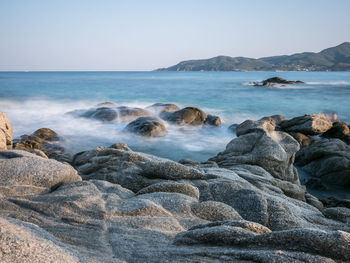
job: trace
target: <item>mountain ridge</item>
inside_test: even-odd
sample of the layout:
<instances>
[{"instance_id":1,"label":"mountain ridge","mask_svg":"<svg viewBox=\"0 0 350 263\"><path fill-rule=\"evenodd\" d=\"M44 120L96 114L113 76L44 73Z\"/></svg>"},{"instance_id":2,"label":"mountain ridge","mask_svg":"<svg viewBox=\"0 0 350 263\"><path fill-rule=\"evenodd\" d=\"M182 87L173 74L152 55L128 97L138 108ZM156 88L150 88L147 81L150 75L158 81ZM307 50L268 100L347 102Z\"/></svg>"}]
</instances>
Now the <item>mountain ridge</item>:
<instances>
[{"instance_id":1,"label":"mountain ridge","mask_svg":"<svg viewBox=\"0 0 350 263\"><path fill-rule=\"evenodd\" d=\"M157 71L350 71L350 42L345 42L337 46L328 48L327 48L317 53L311 52L296 53L291 55L283 55L258 58L258 59L239 56L239 57L222 56L222 55L207 59L189 60L183 61L173 66L157 69Z\"/></svg>"}]
</instances>

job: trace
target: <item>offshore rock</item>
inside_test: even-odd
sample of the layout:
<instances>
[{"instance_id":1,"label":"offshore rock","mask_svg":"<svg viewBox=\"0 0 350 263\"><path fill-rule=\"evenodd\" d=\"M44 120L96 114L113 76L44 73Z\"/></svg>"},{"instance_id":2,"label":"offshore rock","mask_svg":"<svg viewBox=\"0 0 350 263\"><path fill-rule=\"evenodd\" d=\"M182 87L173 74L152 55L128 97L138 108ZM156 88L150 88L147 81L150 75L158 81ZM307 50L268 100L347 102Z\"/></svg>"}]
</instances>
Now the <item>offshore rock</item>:
<instances>
[{"instance_id":1,"label":"offshore rock","mask_svg":"<svg viewBox=\"0 0 350 263\"><path fill-rule=\"evenodd\" d=\"M142 136L151 137L161 137L166 135L167 131L164 122L160 119L156 117L139 117L139 118L133 121L126 126L125 130Z\"/></svg>"}]
</instances>

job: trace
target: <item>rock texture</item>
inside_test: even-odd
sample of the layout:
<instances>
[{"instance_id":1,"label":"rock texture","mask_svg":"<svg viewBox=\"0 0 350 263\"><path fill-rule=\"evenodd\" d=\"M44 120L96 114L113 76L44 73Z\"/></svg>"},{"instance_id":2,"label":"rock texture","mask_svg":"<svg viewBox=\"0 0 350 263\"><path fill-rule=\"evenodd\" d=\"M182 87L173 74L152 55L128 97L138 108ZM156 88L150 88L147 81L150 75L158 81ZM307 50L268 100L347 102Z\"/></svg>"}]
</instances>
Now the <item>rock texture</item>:
<instances>
[{"instance_id":1,"label":"rock texture","mask_svg":"<svg viewBox=\"0 0 350 263\"><path fill-rule=\"evenodd\" d=\"M167 130L164 123L161 119L154 117L139 117L139 118L133 121L126 126L125 130L129 132L135 133L142 136L153 137L158 137L165 136L167 132Z\"/></svg>"},{"instance_id":2,"label":"rock texture","mask_svg":"<svg viewBox=\"0 0 350 263\"><path fill-rule=\"evenodd\" d=\"M74 169L70 165L61 163L54 160L49 160L27 152L18 150L14 150L10 151L0 151L0 194L8 196L25 194L38 193L44 192L57 185L65 182L81 180L81 178Z\"/></svg>"},{"instance_id":3,"label":"rock texture","mask_svg":"<svg viewBox=\"0 0 350 263\"><path fill-rule=\"evenodd\" d=\"M213 126L220 126L221 124L221 120L219 116L209 115L208 113L206 120L205 119L205 124Z\"/></svg>"},{"instance_id":4,"label":"rock texture","mask_svg":"<svg viewBox=\"0 0 350 263\"><path fill-rule=\"evenodd\" d=\"M13 130L11 125L8 119L7 118L5 113L1 112L0 113L0 150L8 150L12 149L12 142Z\"/></svg>"},{"instance_id":5,"label":"rock texture","mask_svg":"<svg viewBox=\"0 0 350 263\"><path fill-rule=\"evenodd\" d=\"M298 132L302 133L306 135L314 135L321 134L331 129L333 125L331 121L323 114L306 114L306 115L294 118L290 120L282 121L280 124L281 129L287 132Z\"/></svg>"}]
</instances>

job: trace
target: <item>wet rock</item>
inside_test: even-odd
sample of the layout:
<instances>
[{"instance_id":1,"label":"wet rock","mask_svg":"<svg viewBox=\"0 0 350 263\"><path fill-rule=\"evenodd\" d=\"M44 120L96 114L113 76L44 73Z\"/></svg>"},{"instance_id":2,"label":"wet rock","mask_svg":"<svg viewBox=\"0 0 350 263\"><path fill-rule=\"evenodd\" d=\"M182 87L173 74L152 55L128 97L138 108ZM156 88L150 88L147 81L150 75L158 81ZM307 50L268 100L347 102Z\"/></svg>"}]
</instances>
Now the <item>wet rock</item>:
<instances>
[{"instance_id":1,"label":"wet rock","mask_svg":"<svg viewBox=\"0 0 350 263\"><path fill-rule=\"evenodd\" d=\"M187 107L185 108L174 112L168 113L164 113L160 115L163 119L177 125L183 126L186 125L196 125L194 126L202 125L204 124L206 119L207 119L207 115L201 110L199 108L191 107Z\"/></svg>"},{"instance_id":2,"label":"wet rock","mask_svg":"<svg viewBox=\"0 0 350 263\"><path fill-rule=\"evenodd\" d=\"M167 132L167 130L164 123L161 119L154 117L139 117L139 118L133 121L126 126L125 130L142 136L153 137L158 137L165 136Z\"/></svg>"},{"instance_id":3,"label":"wet rock","mask_svg":"<svg viewBox=\"0 0 350 263\"><path fill-rule=\"evenodd\" d=\"M8 150L12 149L12 142L13 130L11 125L5 113L1 112L0 113L0 150Z\"/></svg>"},{"instance_id":4,"label":"wet rock","mask_svg":"<svg viewBox=\"0 0 350 263\"><path fill-rule=\"evenodd\" d=\"M13 140L13 148L17 150L22 150L32 152L39 150L43 152L48 157L60 161L65 161L70 163L72 157L68 154L65 154L65 150L60 144L60 139L56 132L48 128L41 128L36 131L31 135L23 135L18 139Z\"/></svg>"},{"instance_id":5,"label":"wet rock","mask_svg":"<svg viewBox=\"0 0 350 263\"><path fill-rule=\"evenodd\" d=\"M67 113L76 117L80 117L85 118L98 120L104 122L121 122L132 121L140 117L150 116L152 115L150 111L140 108L138 108L123 106L114 107L111 105L101 107L93 108L86 110L78 110Z\"/></svg>"},{"instance_id":6,"label":"wet rock","mask_svg":"<svg viewBox=\"0 0 350 263\"><path fill-rule=\"evenodd\" d=\"M187 195L194 198L199 199L199 193L198 188L195 187L189 184L185 183L174 182L168 181L169 182L164 182L153 184L145 188L144 188L137 192L138 196L139 195L156 192L173 192L182 194Z\"/></svg>"},{"instance_id":7,"label":"wet rock","mask_svg":"<svg viewBox=\"0 0 350 263\"><path fill-rule=\"evenodd\" d=\"M340 140L338 139L324 139L320 141L312 143L309 146L302 149L297 153L296 160L296 164L301 167L305 171L312 176L321 180L321 182L327 186L335 185L342 186L350 186L350 147Z\"/></svg>"},{"instance_id":8,"label":"wet rock","mask_svg":"<svg viewBox=\"0 0 350 263\"><path fill-rule=\"evenodd\" d=\"M268 79L267 79L261 82L254 82L254 85L257 86L270 86L276 84L301 84L305 83L299 80L295 81L289 81L279 77L273 77Z\"/></svg>"},{"instance_id":9,"label":"wet rock","mask_svg":"<svg viewBox=\"0 0 350 263\"><path fill-rule=\"evenodd\" d=\"M180 109L177 105L173 104L163 103L156 103L152 105L147 107L146 109L153 112L158 115L164 112L174 112L180 110Z\"/></svg>"},{"instance_id":10,"label":"wet rock","mask_svg":"<svg viewBox=\"0 0 350 263\"><path fill-rule=\"evenodd\" d=\"M24 151L16 150L10 151L0 151L0 188L2 194L8 196L43 192L58 184L65 182L82 180L74 168L69 165L61 163L54 160L45 159L36 155Z\"/></svg>"},{"instance_id":11,"label":"wet rock","mask_svg":"<svg viewBox=\"0 0 350 263\"><path fill-rule=\"evenodd\" d=\"M311 143L311 139L310 137L299 132L289 132L290 135L299 143L301 148L306 147Z\"/></svg>"},{"instance_id":12,"label":"wet rock","mask_svg":"<svg viewBox=\"0 0 350 263\"><path fill-rule=\"evenodd\" d=\"M321 134L327 131L332 128L333 124L332 123L324 114L306 114L306 115L298 117L296 117L290 120L282 121L280 124L281 129L287 132L291 132L302 133L306 135L314 135Z\"/></svg>"},{"instance_id":13,"label":"wet rock","mask_svg":"<svg viewBox=\"0 0 350 263\"><path fill-rule=\"evenodd\" d=\"M205 119L205 124L213 126L220 126L221 124L221 120L219 116L209 115L208 113L206 120Z\"/></svg>"}]
</instances>

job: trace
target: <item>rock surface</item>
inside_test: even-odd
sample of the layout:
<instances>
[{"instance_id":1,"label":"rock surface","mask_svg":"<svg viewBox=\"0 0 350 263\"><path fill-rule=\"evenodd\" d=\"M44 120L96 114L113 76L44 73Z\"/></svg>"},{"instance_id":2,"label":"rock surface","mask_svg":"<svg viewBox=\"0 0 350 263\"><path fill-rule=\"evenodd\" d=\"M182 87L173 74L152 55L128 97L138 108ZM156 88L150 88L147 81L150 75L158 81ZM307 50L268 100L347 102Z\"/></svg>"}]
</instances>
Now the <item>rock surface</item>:
<instances>
[{"instance_id":1,"label":"rock surface","mask_svg":"<svg viewBox=\"0 0 350 263\"><path fill-rule=\"evenodd\" d=\"M0 261L7 262L117 262L347 262L350 256L350 235L349 208L323 208L318 199L306 192L304 187L300 185L297 174L293 166L295 152L299 149L299 144L289 135L276 129L276 120L270 117L257 121L248 121L237 127L238 137L229 143L225 152L204 163L182 159L183 164L146 154L132 151L127 145L119 143L76 154L72 163L81 176L69 165L22 151L0 151ZM313 143L302 150L312 147Z\"/></svg>"},{"instance_id":2,"label":"rock surface","mask_svg":"<svg viewBox=\"0 0 350 263\"><path fill-rule=\"evenodd\" d=\"M139 118L133 121L126 126L125 130L142 136L153 137L158 137L165 136L167 132L167 130L164 123L161 119L154 117L139 117Z\"/></svg>"},{"instance_id":3,"label":"rock surface","mask_svg":"<svg viewBox=\"0 0 350 263\"><path fill-rule=\"evenodd\" d=\"M206 120L205 119L205 124L213 126L220 126L221 124L221 120L219 116L209 115L208 113Z\"/></svg>"},{"instance_id":4,"label":"rock surface","mask_svg":"<svg viewBox=\"0 0 350 263\"><path fill-rule=\"evenodd\" d=\"M180 109L177 105L173 104L165 103L156 103L152 105L147 107L146 109L153 112L154 113L158 115L164 112L172 112L180 110Z\"/></svg>"},{"instance_id":5,"label":"rock surface","mask_svg":"<svg viewBox=\"0 0 350 263\"><path fill-rule=\"evenodd\" d=\"M0 151L0 194L8 196L25 194L38 193L44 192L57 185L65 182L81 180L81 178L74 169L70 165L61 163L54 160L49 160L27 152L18 150L14 150L10 151Z\"/></svg>"},{"instance_id":6,"label":"rock surface","mask_svg":"<svg viewBox=\"0 0 350 263\"><path fill-rule=\"evenodd\" d=\"M7 118L5 113L1 112L0 113L0 150L8 150L12 149L12 142L13 130L11 125L8 119Z\"/></svg>"},{"instance_id":7,"label":"rock surface","mask_svg":"<svg viewBox=\"0 0 350 263\"><path fill-rule=\"evenodd\" d=\"M281 122L280 125L281 129L287 132L297 132L302 133L306 135L314 135L321 134L331 129L333 125L331 121L323 114L305 114L307 115L297 117L290 120L286 120Z\"/></svg>"}]
</instances>

